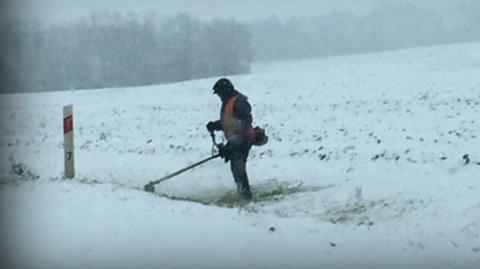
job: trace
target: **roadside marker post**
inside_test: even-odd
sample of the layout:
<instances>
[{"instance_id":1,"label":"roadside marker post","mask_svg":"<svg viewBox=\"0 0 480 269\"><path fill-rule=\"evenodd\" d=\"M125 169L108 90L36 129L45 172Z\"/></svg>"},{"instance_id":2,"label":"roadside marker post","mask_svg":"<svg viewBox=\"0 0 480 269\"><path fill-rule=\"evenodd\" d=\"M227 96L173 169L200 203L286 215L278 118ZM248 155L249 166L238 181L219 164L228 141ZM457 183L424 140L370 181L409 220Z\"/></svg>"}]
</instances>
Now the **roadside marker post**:
<instances>
[{"instance_id":1,"label":"roadside marker post","mask_svg":"<svg viewBox=\"0 0 480 269\"><path fill-rule=\"evenodd\" d=\"M64 173L66 178L72 178L75 176L74 155L74 134L73 129L74 131L73 118L73 105L68 105L63 107L63 120L64 142L64 157L65 169Z\"/></svg>"}]
</instances>

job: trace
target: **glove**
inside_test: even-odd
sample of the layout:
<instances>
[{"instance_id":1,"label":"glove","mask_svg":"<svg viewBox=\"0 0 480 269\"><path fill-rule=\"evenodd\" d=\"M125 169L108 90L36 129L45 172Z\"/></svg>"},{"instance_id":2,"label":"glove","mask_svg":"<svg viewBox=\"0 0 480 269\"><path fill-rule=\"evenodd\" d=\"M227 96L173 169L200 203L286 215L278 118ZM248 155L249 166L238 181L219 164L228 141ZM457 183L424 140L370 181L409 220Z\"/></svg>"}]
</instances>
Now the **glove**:
<instances>
[{"instance_id":1,"label":"glove","mask_svg":"<svg viewBox=\"0 0 480 269\"><path fill-rule=\"evenodd\" d=\"M206 127L209 132L213 132L215 129L215 123L212 121L211 121L207 123L206 126Z\"/></svg>"},{"instance_id":2,"label":"glove","mask_svg":"<svg viewBox=\"0 0 480 269\"><path fill-rule=\"evenodd\" d=\"M218 150L220 157L224 159L225 162L227 162L231 159L232 149L229 145L228 143L225 145L221 143L219 144L218 145Z\"/></svg>"}]
</instances>

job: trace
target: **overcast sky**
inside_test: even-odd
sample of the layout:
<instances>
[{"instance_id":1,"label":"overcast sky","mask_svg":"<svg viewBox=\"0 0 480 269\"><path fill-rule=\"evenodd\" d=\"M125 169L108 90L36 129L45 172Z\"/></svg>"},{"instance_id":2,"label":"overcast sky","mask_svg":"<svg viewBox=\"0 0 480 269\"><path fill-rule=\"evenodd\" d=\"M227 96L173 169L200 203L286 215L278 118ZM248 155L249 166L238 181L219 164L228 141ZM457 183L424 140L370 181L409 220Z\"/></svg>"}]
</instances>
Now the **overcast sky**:
<instances>
[{"instance_id":1,"label":"overcast sky","mask_svg":"<svg viewBox=\"0 0 480 269\"><path fill-rule=\"evenodd\" d=\"M91 12L97 10L115 10L124 13L131 11L141 14L148 13L155 13L162 16L175 14L181 12L186 13L201 19L208 19L217 17L228 18L234 18L241 21L248 21L254 19L262 19L274 15L284 18L295 16L305 16L328 13L334 10L346 10L358 13L367 13L375 3L389 2L400 3L408 3L419 6L437 8L443 11L448 11L454 4L465 0L237 0L128 0L0 0L2 4L2 15L3 19L9 18L36 19L47 22L58 22L86 17Z\"/></svg>"}]
</instances>

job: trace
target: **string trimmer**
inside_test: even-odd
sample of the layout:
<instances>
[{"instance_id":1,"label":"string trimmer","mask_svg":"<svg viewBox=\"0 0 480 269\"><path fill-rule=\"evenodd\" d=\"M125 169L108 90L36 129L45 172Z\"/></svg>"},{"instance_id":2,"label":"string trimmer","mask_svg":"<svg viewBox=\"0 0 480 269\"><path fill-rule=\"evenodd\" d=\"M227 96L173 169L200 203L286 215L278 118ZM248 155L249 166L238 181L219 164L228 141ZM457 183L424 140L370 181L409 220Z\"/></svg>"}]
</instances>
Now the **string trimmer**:
<instances>
[{"instance_id":1,"label":"string trimmer","mask_svg":"<svg viewBox=\"0 0 480 269\"><path fill-rule=\"evenodd\" d=\"M155 189L154 185L159 184L159 183L174 177L182 173L202 164L216 158L220 157L220 154L215 154L214 153L214 148L212 148L212 154L214 154L210 157L195 163L176 172L159 179L154 181L149 182L149 183L144 186L144 190L148 192L153 192L156 190ZM210 132L212 139L212 141L214 146L212 147L218 147L218 145L215 140L214 132Z\"/></svg>"}]
</instances>

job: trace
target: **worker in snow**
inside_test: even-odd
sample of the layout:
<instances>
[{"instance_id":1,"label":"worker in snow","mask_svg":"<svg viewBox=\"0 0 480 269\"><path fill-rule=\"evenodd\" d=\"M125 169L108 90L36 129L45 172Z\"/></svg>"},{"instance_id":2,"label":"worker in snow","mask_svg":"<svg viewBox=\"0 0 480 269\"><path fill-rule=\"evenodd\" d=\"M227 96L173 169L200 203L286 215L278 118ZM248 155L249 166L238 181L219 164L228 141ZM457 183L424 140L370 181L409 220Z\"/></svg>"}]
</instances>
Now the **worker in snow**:
<instances>
[{"instance_id":1,"label":"worker in snow","mask_svg":"<svg viewBox=\"0 0 480 269\"><path fill-rule=\"evenodd\" d=\"M213 93L219 96L222 102L221 111L219 120L209 122L206 126L209 132L218 131L222 130L227 141L225 145L219 144L219 154L226 162L230 161L230 166L237 188L238 193L245 199L251 199L252 195L246 170L246 163L252 144L251 133L252 135L252 122L251 107L246 96L236 90L230 80L221 77L213 86Z\"/></svg>"}]
</instances>

